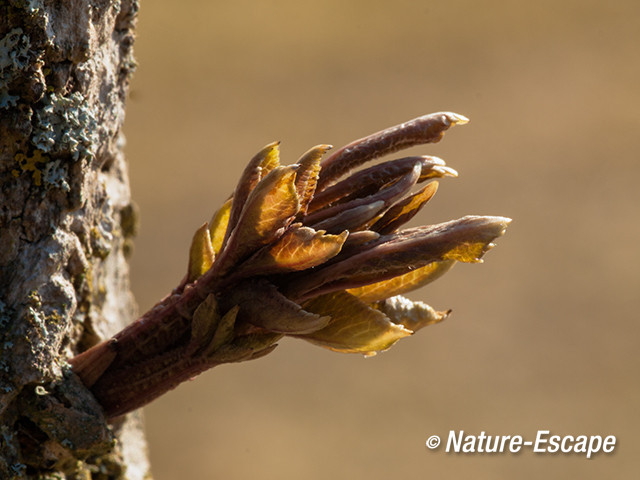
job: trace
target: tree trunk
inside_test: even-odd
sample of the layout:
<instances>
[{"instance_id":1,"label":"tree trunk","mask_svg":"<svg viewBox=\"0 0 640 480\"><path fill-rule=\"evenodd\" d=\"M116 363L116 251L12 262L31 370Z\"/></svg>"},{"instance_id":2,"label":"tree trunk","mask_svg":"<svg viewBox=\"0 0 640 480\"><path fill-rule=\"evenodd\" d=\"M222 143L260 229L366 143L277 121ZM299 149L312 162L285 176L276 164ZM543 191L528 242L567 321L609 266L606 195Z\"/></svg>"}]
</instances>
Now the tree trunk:
<instances>
[{"instance_id":1,"label":"tree trunk","mask_svg":"<svg viewBox=\"0 0 640 480\"><path fill-rule=\"evenodd\" d=\"M140 414L130 414L112 426L107 424L99 404L71 371L67 359L119 331L135 317L135 304L129 289L127 255L136 224L122 149L124 104L134 64L132 46L138 0L73 0L62 2L35 0L0 0L0 339L0 478L63 478L138 479L150 477Z\"/></svg>"}]
</instances>

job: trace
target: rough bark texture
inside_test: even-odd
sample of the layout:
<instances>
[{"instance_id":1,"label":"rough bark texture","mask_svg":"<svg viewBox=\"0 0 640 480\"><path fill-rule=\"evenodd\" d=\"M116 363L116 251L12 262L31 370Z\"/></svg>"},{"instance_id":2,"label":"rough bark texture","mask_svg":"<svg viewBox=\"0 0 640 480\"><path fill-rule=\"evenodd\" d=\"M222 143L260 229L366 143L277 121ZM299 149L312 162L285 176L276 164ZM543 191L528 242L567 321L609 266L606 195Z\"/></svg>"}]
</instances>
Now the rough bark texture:
<instances>
[{"instance_id":1,"label":"rough bark texture","mask_svg":"<svg viewBox=\"0 0 640 480\"><path fill-rule=\"evenodd\" d=\"M69 368L66 359L120 330L135 317L135 305L129 289L127 257L135 224L134 208L131 204L127 173L122 153L124 104L133 65L132 49L137 0L74 0L62 2L50 0L0 0L0 474L0 478L116 478L139 479L149 476L140 416L134 414L109 427L100 407Z\"/></svg>"}]
</instances>

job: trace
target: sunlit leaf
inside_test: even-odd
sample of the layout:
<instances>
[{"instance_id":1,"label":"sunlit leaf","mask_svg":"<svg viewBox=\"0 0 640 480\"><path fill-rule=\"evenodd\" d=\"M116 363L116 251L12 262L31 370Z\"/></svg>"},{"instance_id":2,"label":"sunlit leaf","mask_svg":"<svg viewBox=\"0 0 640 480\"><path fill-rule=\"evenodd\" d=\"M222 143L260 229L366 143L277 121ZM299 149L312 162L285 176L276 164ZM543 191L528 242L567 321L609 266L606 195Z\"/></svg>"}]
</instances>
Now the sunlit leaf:
<instances>
[{"instance_id":1,"label":"sunlit leaf","mask_svg":"<svg viewBox=\"0 0 640 480\"><path fill-rule=\"evenodd\" d=\"M482 257L486 251L493 247L494 243L487 243L481 240L464 242L456 246L444 254L442 258L447 259L456 260L461 262L472 263L482 263Z\"/></svg>"},{"instance_id":2,"label":"sunlit leaf","mask_svg":"<svg viewBox=\"0 0 640 480\"><path fill-rule=\"evenodd\" d=\"M391 208L376 222L369 228L382 234L392 233L416 215L420 210L436 193L438 186L438 182L433 181L414 194L399 202Z\"/></svg>"},{"instance_id":3,"label":"sunlit leaf","mask_svg":"<svg viewBox=\"0 0 640 480\"><path fill-rule=\"evenodd\" d=\"M296 165L277 167L261 180L248 197L237 224L216 264L219 274L223 275L228 272L231 267L261 247L276 239L284 233L284 228L290 224L299 209L299 203L295 185Z\"/></svg>"},{"instance_id":4,"label":"sunlit leaf","mask_svg":"<svg viewBox=\"0 0 640 480\"><path fill-rule=\"evenodd\" d=\"M327 234L323 231L316 231L311 228L295 224L290 227L285 234L272 245L263 248L236 269L233 273L234 278L245 277L251 275L263 275L308 269L322 264L339 253L349 234L346 230L339 235Z\"/></svg>"},{"instance_id":5,"label":"sunlit leaf","mask_svg":"<svg viewBox=\"0 0 640 480\"><path fill-rule=\"evenodd\" d=\"M385 300L372 305L372 307L382 312L390 318L392 322L402 325L413 333L422 328L443 321L452 311L437 311L430 306L420 301L412 301L400 295Z\"/></svg>"},{"instance_id":6,"label":"sunlit leaf","mask_svg":"<svg viewBox=\"0 0 640 480\"><path fill-rule=\"evenodd\" d=\"M297 172L296 179L296 187L300 203L300 215L305 214L310 201L313 197L316 188L318 176L320 171L320 161L322 157L332 146L330 145L318 145L309 150L299 159L297 163L300 167Z\"/></svg>"},{"instance_id":7,"label":"sunlit leaf","mask_svg":"<svg viewBox=\"0 0 640 480\"><path fill-rule=\"evenodd\" d=\"M262 148L264 149L256 155L256 158L261 158L259 165L260 169L259 178L260 180L265 177L273 170L280 165L279 156L279 142L274 142Z\"/></svg>"},{"instance_id":8,"label":"sunlit leaf","mask_svg":"<svg viewBox=\"0 0 640 480\"><path fill-rule=\"evenodd\" d=\"M370 356L387 349L400 339L413 333L401 325L392 323L387 316L380 311L370 307L355 297L345 292L336 292L315 298L305 303L304 308L309 311L322 315L331 316L331 321L328 326L311 334L299 337L313 343L335 351L346 353L359 353Z\"/></svg>"},{"instance_id":9,"label":"sunlit leaf","mask_svg":"<svg viewBox=\"0 0 640 480\"><path fill-rule=\"evenodd\" d=\"M274 142L267 145L253 157L244 170L233 194L233 201L228 222L228 227L225 233L223 244L227 241L235 228L250 194L260 181L263 178L279 164L279 142Z\"/></svg>"},{"instance_id":10,"label":"sunlit leaf","mask_svg":"<svg viewBox=\"0 0 640 480\"><path fill-rule=\"evenodd\" d=\"M382 236L360 252L325 267L320 268L286 288L286 295L290 298L302 300L333 291L359 287L405 274L431 263L444 260L475 261L494 245L492 241L504 233L511 219L500 217L490 217L468 216L460 219L431 226L408 229L389 235Z\"/></svg>"},{"instance_id":11,"label":"sunlit leaf","mask_svg":"<svg viewBox=\"0 0 640 480\"><path fill-rule=\"evenodd\" d=\"M337 254L348 236L347 230L338 235L333 235L327 234L323 231L316 231L307 227L300 227L298 228L289 230L269 251L270 256L277 265L290 270L300 270L310 268L323 263Z\"/></svg>"},{"instance_id":12,"label":"sunlit leaf","mask_svg":"<svg viewBox=\"0 0 640 480\"><path fill-rule=\"evenodd\" d=\"M211 243L208 224L206 222L196 231L192 240L189 256L188 274L187 276L188 282L193 282L204 274L210 268L213 263L215 255Z\"/></svg>"},{"instance_id":13,"label":"sunlit leaf","mask_svg":"<svg viewBox=\"0 0 640 480\"><path fill-rule=\"evenodd\" d=\"M234 198L229 198L213 216L210 222L209 229L213 250L216 255L218 255L222 247L229 220L231 207Z\"/></svg>"},{"instance_id":14,"label":"sunlit leaf","mask_svg":"<svg viewBox=\"0 0 640 480\"><path fill-rule=\"evenodd\" d=\"M382 300L393 296L402 294L419 288L435 280L451 269L455 262L454 260L445 260L443 261L433 262L402 275L397 276L387 280L347 290L350 293L365 302L370 303Z\"/></svg>"}]
</instances>

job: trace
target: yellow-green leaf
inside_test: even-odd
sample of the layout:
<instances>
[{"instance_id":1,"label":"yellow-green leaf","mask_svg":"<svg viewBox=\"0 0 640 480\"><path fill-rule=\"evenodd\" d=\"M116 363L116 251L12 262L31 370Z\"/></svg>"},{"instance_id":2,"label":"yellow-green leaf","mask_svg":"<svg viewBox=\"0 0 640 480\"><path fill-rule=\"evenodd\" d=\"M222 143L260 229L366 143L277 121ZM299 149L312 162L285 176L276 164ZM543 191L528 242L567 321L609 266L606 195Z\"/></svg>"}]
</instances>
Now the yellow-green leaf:
<instances>
[{"instance_id":1,"label":"yellow-green leaf","mask_svg":"<svg viewBox=\"0 0 640 480\"><path fill-rule=\"evenodd\" d=\"M190 350L194 351L205 345L209 342L217 328L220 318L218 311L216 298L214 294L209 294L205 300L197 307L192 317Z\"/></svg>"},{"instance_id":2,"label":"yellow-green leaf","mask_svg":"<svg viewBox=\"0 0 640 480\"><path fill-rule=\"evenodd\" d=\"M315 298L304 304L304 308L308 311L323 315L331 316L331 321L328 326L309 335L298 336L317 345L336 351L346 353L360 353L370 357L378 352L386 350L400 339L413 333L401 325L394 323L383 313L370 307L352 295L345 292L335 292Z\"/></svg>"},{"instance_id":3,"label":"yellow-green leaf","mask_svg":"<svg viewBox=\"0 0 640 480\"><path fill-rule=\"evenodd\" d=\"M320 161L322 157L333 146L329 145L319 145L312 148L308 151L299 159L297 163L300 167L296 176L296 187L301 206L300 211L301 215L305 214L308 206L314 194L316 188L318 176L320 172Z\"/></svg>"},{"instance_id":4,"label":"yellow-green leaf","mask_svg":"<svg viewBox=\"0 0 640 480\"><path fill-rule=\"evenodd\" d=\"M219 321L216 329L211 340L206 347L204 354L207 356L211 356L222 346L229 343L234 337L234 327L239 310L239 306L237 305L227 311L225 314Z\"/></svg>"},{"instance_id":5,"label":"yellow-green leaf","mask_svg":"<svg viewBox=\"0 0 640 480\"><path fill-rule=\"evenodd\" d=\"M451 310L443 312L435 310L427 304L417 301L412 301L404 297L399 295L373 305L373 307L379 310L389 317L392 322L402 325L413 332L415 332L423 327L437 323L443 320L450 314Z\"/></svg>"},{"instance_id":6,"label":"yellow-green leaf","mask_svg":"<svg viewBox=\"0 0 640 480\"><path fill-rule=\"evenodd\" d=\"M240 216L251 193L261 180L279 164L279 142L274 142L267 145L253 157L245 168L237 185L233 195L234 201L231 208L227 230L225 234L223 243L228 240L232 232L235 228Z\"/></svg>"},{"instance_id":7,"label":"yellow-green leaf","mask_svg":"<svg viewBox=\"0 0 640 480\"><path fill-rule=\"evenodd\" d=\"M451 269L456 260L446 260L431 263L402 275L387 280L347 290L350 294L354 295L364 302L369 303L378 301L408 292L423 286L435 280Z\"/></svg>"},{"instance_id":8,"label":"yellow-green leaf","mask_svg":"<svg viewBox=\"0 0 640 480\"><path fill-rule=\"evenodd\" d=\"M399 202L387 211L370 229L378 232L382 234L392 233L418 213L423 206L435 195L438 185L438 181L433 181L414 194Z\"/></svg>"},{"instance_id":9,"label":"yellow-green leaf","mask_svg":"<svg viewBox=\"0 0 640 480\"><path fill-rule=\"evenodd\" d=\"M325 262L340 252L342 246L348 236L348 232L345 231L338 235L326 234L323 230L317 231L307 227L300 227L300 228L289 230L269 251L270 256L277 265L289 270L302 270L316 266Z\"/></svg>"},{"instance_id":10,"label":"yellow-green leaf","mask_svg":"<svg viewBox=\"0 0 640 480\"><path fill-rule=\"evenodd\" d=\"M294 224L271 246L266 246L245 262L233 272L234 277L241 277L270 274L274 273L303 270L322 264L339 253L349 234L346 230L339 235L326 234L323 230L317 231L308 227L304 227L299 224Z\"/></svg>"},{"instance_id":11,"label":"yellow-green leaf","mask_svg":"<svg viewBox=\"0 0 640 480\"><path fill-rule=\"evenodd\" d=\"M216 255L220 252L228 225L233 198L229 198L212 217L209 228L213 250Z\"/></svg>"},{"instance_id":12,"label":"yellow-green leaf","mask_svg":"<svg viewBox=\"0 0 640 480\"><path fill-rule=\"evenodd\" d=\"M466 262L477 262L481 256L494 245L493 240L503 234L511 220L505 217L467 216L460 219L440 224L408 229L392 234L382 236L368 247L327 266L321 266L295 282L284 286L284 292L287 297L300 301L334 291L351 289L387 280L408 273L434 262L449 260L456 260Z\"/></svg>"},{"instance_id":13,"label":"yellow-green leaf","mask_svg":"<svg viewBox=\"0 0 640 480\"><path fill-rule=\"evenodd\" d=\"M260 169L260 173L259 178L262 179L267 175L273 170L280 165L279 158L279 142L273 142L265 147L259 154L263 157L259 164Z\"/></svg>"},{"instance_id":14,"label":"yellow-green leaf","mask_svg":"<svg viewBox=\"0 0 640 480\"><path fill-rule=\"evenodd\" d=\"M248 197L237 224L216 264L219 275L224 275L237 263L283 234L285 227L289 225L298 211L299 203L295 185L296 165L277 167L261 180Z\"/></svg>"},{"instance_id":15,"label":"yellow-green leaf","mask_svg":"<svg viewBox=\"0 0 640 480\"><path fill-rule=\"evenodd\" d=\"M482 257L488 250L494 246L494 244L481 241L475 242L464 242L456 246L443 255L443 259L450 259L468 263L482 263Z\"/></svg>"},{"instance_id":16,"label":"yellow-green leaf","mask_svg":"<svg viewBox=\"0 0 640 480\"><path fill-rule=\"evenodd\" d=\"M208 224L206 222L197 230L193 237L189 255L188 276L188 282L191 283L207 272L213 263L215 255L211 243L211 238L209 232Z\"/></svg>"}]
</instances>

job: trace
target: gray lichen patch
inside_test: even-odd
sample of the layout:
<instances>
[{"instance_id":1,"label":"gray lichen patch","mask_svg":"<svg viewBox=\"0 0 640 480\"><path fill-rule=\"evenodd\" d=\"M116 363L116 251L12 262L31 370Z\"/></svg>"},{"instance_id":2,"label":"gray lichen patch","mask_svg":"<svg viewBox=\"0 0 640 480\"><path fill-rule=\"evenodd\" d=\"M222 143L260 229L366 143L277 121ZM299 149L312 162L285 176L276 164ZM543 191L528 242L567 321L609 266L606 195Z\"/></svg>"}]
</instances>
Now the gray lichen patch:
<instances>
[{"instance_id":1,"label":"gray lichen patch","mask_svg":"<svg viewBox=\"0 0 640 480\"><path fill-rule=\"evenodd\" d=\"M78 160L82 157L93 158L97 148L98 137L96 133L97 129L96 115L93 109L88 103L80 92L76 92L66 97L53 93L47 94L43 100L44 106L36 112L33 132L31 140L34 146L46 153L53 154L70 154L74 160Z\"/></svg>"},{"instance_id":2,"label":"gray lichen patch","mask_svg":"<svg viewBox=\"0 0 640 480\"><path fill-rule=\"evenodd\" d=\"M0 39L0 110L11 106L15 106L19 96L15 95L9 93L9 86L29 65L29 47L30 43L28 37L21 28L14 28Z\"/></svg>"},{"instance_id":3,"label":"gray lichen patch","mask_svg":"<svg viewBox=\"0 0 640 480\"><path fill-rule=\"evenodd\" d=\"M66 192L70 192L70 187L67 181L68 175L68 171L65 165L61 164L61 160L55 160L47 163L43 172L42 173L42 177L44 184L59 188Z\"/></svg>"}]
</instances>

